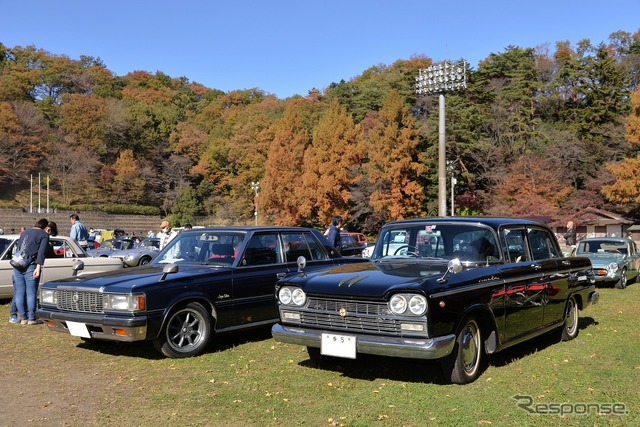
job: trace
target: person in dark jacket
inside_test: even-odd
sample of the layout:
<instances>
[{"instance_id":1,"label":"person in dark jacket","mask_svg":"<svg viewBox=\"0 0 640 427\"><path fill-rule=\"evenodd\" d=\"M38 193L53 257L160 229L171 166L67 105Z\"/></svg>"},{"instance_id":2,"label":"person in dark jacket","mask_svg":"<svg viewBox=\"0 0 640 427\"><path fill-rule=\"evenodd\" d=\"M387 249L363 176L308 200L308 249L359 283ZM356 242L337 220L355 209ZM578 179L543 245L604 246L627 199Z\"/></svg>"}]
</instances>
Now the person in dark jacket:
<instances>
[{"instance_id":1,"label":"person in dark jacket","mask_svg":"<svg viewBox=\"0 0 640 427\"><path fill-rule=\"evenodd\" d=\"M332 245L337 249L340 250L340 244L341 240L340 235L340 227L342 223L342 218L338 215L332 218L332 223L328 231L327 238Z\"/></svg>"},{"instance_id":2,"label":"person in dark jacket","mask_svg":"<svg viewBox=\"0 0 640 427\"><path fill-rule=\"evenodd\" d=\"M13 274L14 296L18 313L21 317L21 324L26 325L38 324L35 314L37 299L37 291L43 265L45 261L46 253L49 246L49 235L45 230L49 223L47 219L40 219L33 228L29 228L22 233L16 245L16 251L21 252L27 261L27 265L25 269L13 267Z\"/></svg>"}]
</instances>

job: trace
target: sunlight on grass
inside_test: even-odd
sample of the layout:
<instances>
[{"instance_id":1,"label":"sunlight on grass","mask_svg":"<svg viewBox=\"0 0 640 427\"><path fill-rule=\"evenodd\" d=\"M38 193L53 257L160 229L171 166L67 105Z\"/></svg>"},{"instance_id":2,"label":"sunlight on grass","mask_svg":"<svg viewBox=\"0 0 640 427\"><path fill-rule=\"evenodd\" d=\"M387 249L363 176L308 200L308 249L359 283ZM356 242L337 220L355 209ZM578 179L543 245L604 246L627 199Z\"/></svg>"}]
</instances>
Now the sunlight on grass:
<instances>
[{"instance_id":1,"label":"sunlight on grass","mask_svg":"<svg viewBox=\"0 0 640 427\"><path fill-rule=\"evenodd\" d=\"M538 426L556 425L583 426L613 426L638 424L640 365L639 349L640 285L633 285L624 290L602 289L600 303L581 313L580 332L574 341L560 342L548 335L489 357L487 367L476 382L464 386L444 385L437 363L365 356L319 368L310 363L305 348L274 342L268 329L220 337L205 355L189 359L167 359L159 357L150 343L89 345L67 335L51 333L44 328L21 329L4 321L0 325L3 342L1 376L29 373L42 379L43 388L55 390L55 384L72 384L96 395L95 418L80 414L74 424L156 426L355 426L489 425ZM532 415L518 405L517 395L530 397L536 405L547 406L554 403L623 403L629 415ZM8 316L8 300L0 306L3 320ZM70 367L66 369L50 369L52 364ZM73 375L83 375L84 381L73 380ZM34 336L34 340L24 339L23 332Z\"/></svg>"}]
</instances>

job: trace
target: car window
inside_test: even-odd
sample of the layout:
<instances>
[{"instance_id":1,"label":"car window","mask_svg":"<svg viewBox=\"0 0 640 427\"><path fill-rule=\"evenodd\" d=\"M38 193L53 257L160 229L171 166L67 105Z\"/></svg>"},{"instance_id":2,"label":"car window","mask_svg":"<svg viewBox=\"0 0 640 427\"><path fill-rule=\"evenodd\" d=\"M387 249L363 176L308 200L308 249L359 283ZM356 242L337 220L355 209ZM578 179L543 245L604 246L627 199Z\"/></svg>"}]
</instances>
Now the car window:
<instances>
[{"instance_id":1,"label":"car window","mask_svg":"<svg viewBox=\"0 0 640 427\"><path fill-rule=\"evenodd\" d=\"M288 262L296 262L299 256L304 256L308 261L313 260L322 260L326 259L326 255L319 242L313 237L311 233L291 232L286 232L281 234L284 243L286 260Z\"/></svg>"},{"instance_id":2,"label":"car window","mask_svg":"<svg viewBox=\"0 0 640 427\"><path fill-rule=\"evenodd\" d=\"M9 259L8 254L9 253L5 254L5 251L7 251L7 249L11 244L12 240L11 240L4 238L0 238L0 254L4 254L5 256L1 259Z\"/></svg>"},{"instance_id":3,"label":"car window","mask_svg":"<svg viewBox=\"0 0 640 427\"><path fill-rule=\"evenodd\" d=\"M544 260L554 258L559 258L559 255L553 242L551 235L547 231L530 227L528 230L528 237L533 260Z\"/></svg>"},{"instance_id":4,"label":"car window","mask_svg":"<svg viewBox=\"0 0 640 427\"><path fill-rule=\"evenodd\" d=\"M275 264L284 262L281 252L277 234L265 233L267 234L256 234L251 237L241 261L241 266L249 266Z\"/></svg>"},{"instance_id":5,"label":"car window","mask_svg":"<svg viewBox=\"0 0 640 427\"><path fill-rule=\"evenodd\" d=\"M527 249L526 236L526 231L523 229L505 229L502 231L503 245L503 254L507 262L520 262L529 261L530 259Z\"/></svg>"}]
</instances>

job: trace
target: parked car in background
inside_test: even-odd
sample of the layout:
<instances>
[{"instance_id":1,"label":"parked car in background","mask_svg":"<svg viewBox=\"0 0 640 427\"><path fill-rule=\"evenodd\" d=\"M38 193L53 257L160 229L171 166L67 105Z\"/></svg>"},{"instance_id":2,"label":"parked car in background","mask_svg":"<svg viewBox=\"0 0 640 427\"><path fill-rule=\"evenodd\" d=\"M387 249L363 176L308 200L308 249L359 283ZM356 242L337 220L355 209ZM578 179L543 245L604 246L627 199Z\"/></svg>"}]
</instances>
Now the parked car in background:
<instances>
[{"instance_id":1,"label":"parked car in background","mask_svg":"<svg viewBox=\"0 0 640 427\"><path fill-rule=\"evenodd\" d=\"M355 232L342 232L351 236L359 243L366 246L368 242L368 238L363 233Z\"/></svg>"},{"instance_id":2,"label":"parked car in background","mask_svg":"<svg viewBox=\"0 0 640 427\"><path fill-rule=\"evenodd\" d=\"M96 242L101 243L106 240L115 239L119 237L122 237L126 235L125 231L121 229L95 229L90 235Z\"/></svg>"},{"instance_id":3,"label":"parked car in background","mask_svg":"<svg viewBox=\"0 0 640 427\"><path fill-rule=\"evenodd\" d=\"M203 352L214 335L274 323L278 320L278 311L274 297L276 280L298 270L297 259L302 256L307 260L307 270L312 271L317 268L368 262L360 258L341 257L321 233L315 229L291 227L234 227L230 228L205 228L182 231L147 265L110 274L77 277L72 279L49 281L40 287L40 308L37 313L53 331L63 332L89 340L133 341L150 340L163 355L174 358L194 356Z\"/></svg>"},{"instance_id":4,"label":"parked car in background","mask_svg":"<svg viewBox=\"0 0 640 427\"><path fill-rule=\"evenodd\" d=\"M340 233L340 251L343 256L357 256L361 257L363 251L366 247L366 243L362 243L358 241L356 237L349 233Z\"/></svg>"},{"instance_id":5,"label":"parked car in background","mask_svg":"<svg viewBox=\"0 0 640 427\"><path fill-rule=\"evenodd\" d=\"M563 257L554 234L546 225L530 220L480 217L458 217L408 220L389 223L382 228L370 262L307 271L300 262L301 273L287 276L278 282L276 292L280 309L280 322L271 329L276 341L306 346L311 361L321 364L329 357L356 359L360 353L397 357L440 360L445 379L450 382L462 384L474 381L480 373L484 355L494 353L549 331L555 331L562 340L571 340L578 335L578 311L597 301L598 296L589 259L581 257Z\"/></svg>"},{"instance_id":6,"label":"parked car in background","mask_svg":"<svg viewBox=\"0 0 640 427\"><path fill-rule=\"evenodd\" d=\"M133 245L130 249L113 250L107 255L111 257L121 259L125 267L133 267L148 264L151 260L157 256L160 250L159 247L160 239L156 238L151 239L142 239L139 243L134 241Z\"/></svg>"},{"instance_id":7,"label":"parked car in background","mask_svg":"<svg viewBox=\"0 0 640 427\"><path fill-rule=\"evenodd\" d=\"M88 257L84 250L78 245L76 241L67 236L58 235L50 237L49 242L51 249L47 254L40 281L41 285L48 280L59 280L73 275L72 267L76 261L82 261L85 269L78 271L79 275L119 270L123 269L122 262L116 259ZM16 245L20 235L15 233L14 235L0 235L0 298L11 298L13 294L13 287L12 280L13 268L8 262L17 250Z\"/></svg>"},{"instance_id":8,"label":"parked car in background","mask_svg":"<svg viewBox=\"0 0 640 427\"><path fill-rule=\"evenodd\" d=\"M630 283L637 281L640 264L640 256L636 244L632 239L626 238L604 237L595 237L591 238L586 238L578 242L575 253L576 256L588 257L591 261L593 268L597 285L612 285L619 289L623 289Z\"/></svg>"},{"instance_id":9,"label":"parked car in background","mask_svg":"<svg viewBox=\"0 0 640 427\"><path fill-rule=\"evenodd\" d=\"M91 249L86 251L89 256L94 257L109 257L116 251L131 249L133 249L135 244L135 240L133 239L120 237L120 238L109 239L102 242L99 247L95 249Z\"/></svg>"}]
</instances>

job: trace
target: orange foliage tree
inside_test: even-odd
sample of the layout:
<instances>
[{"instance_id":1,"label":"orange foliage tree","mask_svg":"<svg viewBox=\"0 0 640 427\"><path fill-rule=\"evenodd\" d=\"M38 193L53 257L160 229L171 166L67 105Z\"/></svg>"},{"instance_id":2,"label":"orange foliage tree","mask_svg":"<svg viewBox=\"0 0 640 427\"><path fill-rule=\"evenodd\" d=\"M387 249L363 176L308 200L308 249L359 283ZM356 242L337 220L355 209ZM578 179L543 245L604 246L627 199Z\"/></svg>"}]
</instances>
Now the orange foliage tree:
<instances>
[{"instance_id":1,"label":"orange foliage tree","mask_svg":"<svg viewBox=\"0 0 640 427\"><path fill-rule=\"evenodd\" d=\"M419 154L417 150L419 139L419 134L414 117L404 99L398 92L392 90L388 92L378 118L378 122L368 131L365 140L365 150L368 161L363 167L369 181L375 186L370 198L370 203L374 211L381 214L388 221L420 215L424 201L424 190L417 180L418 176L427 169L419 160Z\"/></svg>"},{"instance_id":2,"label":"orange foliage tree","mask_svg":"<svg viewBox=\"0 0 640 427\"><path fill-rule=\"evenodd\" d=\"M334 100L314 128L312 142L304 154L303 164L302 185L298 187L295 196L300 204L300 213L306 222L313 223L328 224L333 216L339 214L346 218L348 211L348 204L351 195L349 188L354 179L350 172L352 167L358 164L361 157L358 151L359 128L355 123L344 107Z\"/></svg>"},{"instance_id":3,"label":"orange foliage tree","mask_svg":"<svg viewBox=\"0 0 640 427\"><path fill-rule=\"evenodd\" d=\"M259 209L267 215L275 225L288 225L301 224L300 200L295 196L302 185L302 170L305 152L311 142L309 123L318 107L318 103L311 99L298 98L288 99L283 117L274 126L274 138L270 146L265 164L265 171L264 178L260 181L262 189L259 196Z\"/></svg>"},{"instance_id":4,"label":"orange foliage tree","mask_svg":"<svg viewBox=\"0 0 640 427\"><path fill-rule=\"evenodd\" d=\"M546 158L535 155L524 155L517 160L496 183L490 197L488 213L492 215L521 217L526 216L554 216L558 214L562 202L568 197L572 190L571 186L563 182L555 164Z\"/></svg>"}]
</instances>

